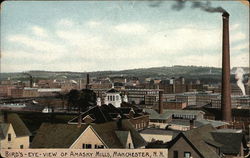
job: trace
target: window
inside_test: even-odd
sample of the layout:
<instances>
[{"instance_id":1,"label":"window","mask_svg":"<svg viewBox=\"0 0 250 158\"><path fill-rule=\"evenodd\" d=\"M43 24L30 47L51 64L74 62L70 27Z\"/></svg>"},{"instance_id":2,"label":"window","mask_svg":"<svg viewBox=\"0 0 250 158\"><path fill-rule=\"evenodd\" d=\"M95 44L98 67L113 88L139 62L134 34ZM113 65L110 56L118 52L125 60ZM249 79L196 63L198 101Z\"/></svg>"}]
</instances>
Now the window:
<instances>
[{"instance_id":1,"label":"window","mask_svg":"<svg viewBox=\"0 0 250 158\"><path fill-rule=\"evenodd\" d=\"M92 147L92 145L90 144L82 144L82 148L85 149L91 149Z\"/></svg>"},{"instance_id":2,"label":"window","mask_svg":"<svg viewBox=\"0 0 250 158\"><path fill-rule=\"evenodd\" d=\"M11 134L8 134L8 141L11 141Z\"/></svg>"},{"instance_id":3,"label":"window","mask_svg":"<svg viewBox=\"0 0 250 158\"><path fill-rule=\"evenodd\" d=\"M190 158L191 157L191 153L189 152L184 152L184 158Z\"/></svg>"},{"instance_id":4,"label":"window","mask_svg":"<svg viewBox=\"0 0 250 158\"><path fill-rule=\"evenodd\" d=\"M104 148L104 145L99 145L98 148Z\"/></svg>"},{"instance_id":5,"label":"window","mask_svg":"<svg viewBox=\"0 0 250 158\"><path fill-rule=\"evenodd\" d=\"M91 149L92 147L92 145L90 144L86 144L86 149Z\"/></svg>"},{"instance_id":6,"label":"window","mask_svg":"<svg viewBox=\"0 0 250 158\"><path fill-rule=\"evenodd\" d=\"M99 149L104 148L104 145L95 145L95 149Z\"/></svg>"},{"instance_id":7,"label":"window","mask_svg":"<svg viewBox=\"0 0 250 158\"><path fill-rule=\"evenodd\" d=\"M20 145L20 149L23 149L25 147L22 145Z\"/></svg>"},{"instance_id":8,"label":"window","mask_svg":"<svg viewBox=\"0 0 250 158\"><path fill-rule=\"evenodd\" d=\"M129 149L131 149L131 143L129 143L128 146Z\"/></svg>"},{"instance_id":9,"label":"window","mask_svg":"<svg viewBox=\"0 0 250 158\"><path fill-rule=\"evenodd\" d=\"M178 158L178 151L173 151L173 154L174 158Z\"/></svg>"}]
</instances>

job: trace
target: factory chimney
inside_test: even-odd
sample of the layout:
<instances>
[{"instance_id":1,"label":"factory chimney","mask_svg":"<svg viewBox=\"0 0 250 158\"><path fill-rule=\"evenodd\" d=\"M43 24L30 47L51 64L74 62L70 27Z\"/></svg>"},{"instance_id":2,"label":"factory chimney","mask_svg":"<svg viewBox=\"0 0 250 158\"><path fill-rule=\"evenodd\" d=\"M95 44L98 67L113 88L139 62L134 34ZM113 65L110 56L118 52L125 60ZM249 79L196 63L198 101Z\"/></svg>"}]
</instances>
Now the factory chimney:
<instances>
[{"instance_id":1,"label":"factory chimney","mask_svg":"<svg viewBox=\"0 0 250 158\"><path fill-rule=\"evenodd\" d=\"M30 88L34 87L33 86L33 78L30 74Z\"/></svg>"},{"instance_id":2,"label":"factory chimney","mask_svg":"<svg viewBox=\"0 0 250 158\"><path fill-rule=\"evenodd\" d=\"M158 111L159 109L159 114L162 114L163 112L163 92L161 89L159 92L159 104Z\"/></svg>"},{"instance_id":3,"label":"factory chimney","mask_svg":"<svg viewBox=\"0 0 250 158\"><path fill-rule=\"evenodd\" d=\"M89 78L89 74L87 74L87 78L86 89L89 89L89 83L90 79Z\"/></svg>"},{"instance_id":4,"label":"factory chimney","mask_svg":"<svg viewBox=\"0 0 250 158\"><path fill-rule=\"evenodd\" d=\"M223 30L222 49L222 87L221 94L222 92L221 99L221 104L222 116L222 120L228 122L232 121L231 110L231 96L230 77L230 57L229 32L229 13L225 12L224 11L222 15L223 19Z\"/></svg>"}]
</instances>

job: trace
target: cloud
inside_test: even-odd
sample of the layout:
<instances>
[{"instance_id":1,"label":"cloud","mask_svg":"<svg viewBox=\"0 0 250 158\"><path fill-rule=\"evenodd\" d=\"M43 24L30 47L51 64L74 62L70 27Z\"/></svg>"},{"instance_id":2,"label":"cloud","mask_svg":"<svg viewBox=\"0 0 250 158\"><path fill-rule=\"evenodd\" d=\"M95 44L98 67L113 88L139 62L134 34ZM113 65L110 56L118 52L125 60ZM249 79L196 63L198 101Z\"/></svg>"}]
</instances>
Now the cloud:
<instances>
[{"instance_id":1,"label":"cloud","mask_svg":"<svg viewBox=\"0 0 250 158\"><path fill-rule=\"evenodd\" d=\"M244 50L242 51L247 50L249 51L249 43L241 43L237 45L236 44L233 48L232 46L232 51L236 52L236 54L239 50L240 51Z\"/></svg>"},{"instance_id":2,"label":"cloud","mask_svg":"<svg viewBox=\"0 0 250 158\"><path fill-rule=\"evenodd\" d=\"M232 25L231 25L229 29L230 29L230 33L232 31L238 30L240 26L241 25L237 23Z\"/></svg>"},{"instance_id":3,"label":"cloud","mask_svg":"<svg viewBox=\"0 0 250 158\"><path fill-rule=\"evenodd\" d=\"M46 40L39 40L32 38L27 35L23 35L21 34L19 35L12 35L8 37L8 41L15 43L21 44L26 47L29 48L34 51L39 51L51 53L58 52L63 52L65 51L65 47L61 45L54 43L52 43Z\"/></svg>"},{"instance_id":4,"label":"cloud","mask_svg":"<svg viewBox=\"0 0 250 158\"><path fill-rule=\"evenodd\" d=\"M56 32L57 36L63 40L65 40L68 46L69 46L74 49L75 53L79 52L78 53L78 55L87 57L86 56L86 55L89 57L100 57L95 55L98 54L99 54L107 49L109 49L112 47L106 43L102 36L98 35L93 35L89 33L83 31L77 30L70 30L64 31L66 30L61 30Z\"/></svg>"},{"instance_id":5,"label":"cloud","mask_svg":"<svg viewBox=\"0 0 250 158\"><path fill-rule=\"evenodd\" d=\"M82 25L76 25L75 21L68 19L61 19L54 25L55 29L48 34L46 29L36 26L31 26L31 34L13 34L7 38L9 43L14 45L14 48L8 48L8 52L3 53L3 59L10 61L11 57L15 61L21 62L23 57L31 60L30 67L25 66L21 67L28 71L34 64L34 69L38 69L40 64L40 69L53 70L82 71L115 70L143 67L183 65L212 66L221 67L221 29L202 29L194 25L188 25L172 29L168 29L163 26L156 26L149 23L122 23L112 24L108 22L100 22L92 20L88 21ZM234 56L231 60L234 65L238 64L234 61L243 58L246 54L239 56L235 54L246 49L248 43L242 43L232 47L232 51ZM240 32L231 35L234 40L246 40L246 37ZM32 34L42 37L47 38L37 38L32 36ZM246 61L243 61L242 65L246 65ZM18 54L18 56L13 56L13 54Z\"/></svg>"},{"instance_id":6,"label":"cloud","mask_svg":"<svg viewBox=\"0 0 250 158\"><path fill-rule=\"evenodd\" d=\"M248 51L245 53L237 54L233 56L231 56L231 68L234 67L249 67L249 51Z\"/></svg>"},{"instance_id":7,"label":"cloud","mask_svg":"<svg viewBox=\"0 0 250 158\"><path fill-rule=\"evenodd\" d=\"M63 27L72 27L76 24L72 21L74 20L66 19L62 19L58 21L57 24L58 26Z\"/></svg>"},{"instance_id":8,"label":"cloud","mask_svg":"<svg viewBox=\"0 0 250 158\"><path fill-rule=\"evenodd\" d=\"M47 63L51 62L60 57L60 55L56 55L52 53L36 52L32 52L20 50L13 50L11 51L6 51L2 52L2 56L3 60L11 60L21 62L26 60L30 61L30 63L26 63L24 62L24 64L30 64L34 62L43 63Z\"/></svg>"},{"instance_id":9,"label":"cloud","mask_svg":"<svg viewBox=\"0 0 250 158\"><path fill-rule=\"evenodd\" d=\"M147 30L146 26L142 25L144 24L132 23L122 23L124 24L119 24L115 26L114 25L114 29L120 33L133 34L143 34L147 32Z\"/></svg>"},{"instance_id":10,"label":"cloud","mask_svg":"<svg viewBox=\"0 0 250 158\"><path fill-rule=\"evenodd\" d=\"M53 53L49 54L49 53L36 52L32 52L20 50L13 50L9 51L6 51L2 52L2 69L6 72L27 71L25 70L52 70L50 69L56 67L57 64L56 63L55 65L53 61L59 57L58 55L54 55ZM50 67L47 66L50 65Z\"/></svg>"},{"instance_id":11,"label":"cloud","mask_svg":"<svg viewBox=\"0 0 250 158\"><path fill-rule=\"evenodd\" d=\"M35 35L41 37L48 37L48 35L46 31L41 27L37 26L33 26L32 28L31 26L31 29L34 34Z\"/></svg>"},{"instance_id":12,"label":"cloud","mask_svg":"<svg viewBox=\"0 0 250 158\"><path fill-rule=\"evenodd\" d=\"M182 27L184 28L180 28L169 30L164 31L149 35L147 38L148 40L146 44L144 45L147 47L151 47L151 49L155 52L164 52L170 55L171 54L179 54L191 51L198 53L197 51L217 50L221 45L220 31L218 30L203 30L195 27L191 28L185 28L185 26Z\"/></svg>"},{"instance_id":13,"label":"cloud","mask_svg":"<svg viewBox=\"0 0 250 158\"><path fill-rule=\"evenodd\" d=\"M89 21L85 24L88 26L92 28L98 27L99 26L103 24L101 22L90 20L92 21Z\"/></svg>"},{"instance_id":14,"label":"cloud","mask_svg":"<svg viewBox=\"0 0 250 158\"><path fill-rule=\"evenodd\" d=\"M236 33L231 36L231 41L234 42L240 41L246 39L246 35L244 33L240 32Z\"/></svg>"}]
</instances>

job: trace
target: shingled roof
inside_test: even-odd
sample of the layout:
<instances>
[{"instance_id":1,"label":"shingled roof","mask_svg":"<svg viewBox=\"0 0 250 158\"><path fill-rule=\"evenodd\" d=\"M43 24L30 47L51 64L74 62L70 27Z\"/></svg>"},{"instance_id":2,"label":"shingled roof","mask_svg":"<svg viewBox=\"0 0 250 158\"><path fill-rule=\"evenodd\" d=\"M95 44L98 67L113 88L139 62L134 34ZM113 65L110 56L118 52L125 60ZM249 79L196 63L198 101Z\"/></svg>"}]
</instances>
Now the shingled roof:
<instances>
[{"instance_id":1,"label":"shingled roof","mask_svg":"<svg viewBox=\"0 0 250 158\"><path fill-rule=\"evenodd\" d=\"M57 124L43 123L38 130L30 146L32 148L69 148L74 142L81 134L87 127L87 125L84 126L84 125L79 128L75 125L61 124Z\"/></svg>"},{"instance_id":2,"label":"shingled roof","mask_svg":"<svg viewBox=\"0 0 250 158\"><path fill-rule=\"evenodd\" d=\"M129 134L129 131L115 131L115 132L117 136L124 148L126 147L127 142Z\"/></svg>"},{"instance_id":3,"label":"shingled roof","mask_svg":"<svg viewBox=\"0 0 250 158\"><path fill-rule=\"evenodd\" d=\"M91 118L93 118L95 123L103 123L111 121L113 121L112 117L108 114L110 113L105 112L107 111L100 108L102 107L98 106L96 106L92 108L76 117L69 121L69 123L74 123L78 122L78 118L81 116L83 118L89 115L91 115Z\"/></svg>"},{"instance_id":4,"label":"shingled roof","mask_svg":"<svg viewBox=\"0 0 250 158\"><path fill-rule=\"evenodd\" d=\"M214 128L211 124L207 124L197 128L181 133L175 138L171 141L168 144L170 148L180 137L182 137L196 150L198 154L202 155L202 157L207 158L219 158L219 155L212 148L212 146L220 149L220 152L226 155L238 155L240 152L241 147L241 143L244 142L244 135L242 133L222 132L219 131ZM242 144L245 145L244 143Z\"/></svg>"},{"instance_id":5,"label":"shingled roof","mask_svg":"<svg viewBox=\"0 0 250 158\"><path fill-rule=\"evenodd\" d=\"M212 125L208 124L208 125L201 126L201 127L190 130L185 132L184 134L186 137L194 146L204 157L205 158L219 158L219 156L212 148L209 144L219 147L220 145L219 143L215 142L210 132L214 131L215 129Z\"/></svg>"},{"instance_id":6,"label":"shingled roof","mask_svg":"<svg viewBox=\"0 0 250 158\"><path fill-rule=\"evenodd\" d=\"M104 105L93 107L85 112L81 113L80 116L78 116L74 118L68 122L69 124L78 122L79 117L83 118L89 115L90 116L94 119L94 122L92 123L103 123L116 120L118 116L123 119L127 119L130 117L128 116L130 111L134 111L133 117L139 117L145 115L149 115L141 110L143 109L138 109L130 107L117 108L111 104L105 105L107 104L102 104Z\"/></svg>"},{"instance_id":7,"label":"shingled roof","mask_svg":"<svg viewBox=\"0 0 250 158\"><path fill-rule=\"evenodd\" d=\"M213 132L211 133L214 140L219 143L222 144L220 148L220 151L224 154L234 155L238 155L240 152L240 150L241 144L244 138L244 135L241 133L236 133L218 132Z\"/></svg>"},{"instance_id":8,"label":"shingled roof","mask_svg":"<svg viewBox=\"0 0 250 158\"><path fill-rule=\"evenodd\" d=\"M121 139L119 139L117 135L117 131L130 131L132 140L135 148L138 148L146 145L146 142L134 128L131 123L127 120L122 120L122 129L118 130L117 123L118 122L112 121L106 123L98 124L85 124L78 128L76 124L48 124L46 123L42 124L33 140L31 144L31 148L69 148L76 140L86 129L89 126L93 127L92 128L98 135L107 146L109 148L124 148L124 146L121 141Z\"/></svg>"},{"instance_id":9,"label":"shingled roof","mask_svg":"<svg viewBox=\"0 0 250 158\"><path fill-rule=\"evenodd\" d=\"M14 130L17 137L27 136L31 136L31 133L30 132L24 123L17 114L13 113L7 113L6 116L7 114L7 119L8 120L4 121L4 117L3 114L0 114L0 120L1 124L0 135L1 138L5 138L7 130L10 124L11 124Z\"/></svg>"},{"instance_id":10,"label":"shingled roof","mask_svg":"<svg viewBox=\"0 0 250 158\"><path fill-rule=\"evenodd\" d=\"M8 128L9 128L10 124L6 123L1 123L0 126L0 139L4 139L6 137Z\"/></svg>"}]
</instances>

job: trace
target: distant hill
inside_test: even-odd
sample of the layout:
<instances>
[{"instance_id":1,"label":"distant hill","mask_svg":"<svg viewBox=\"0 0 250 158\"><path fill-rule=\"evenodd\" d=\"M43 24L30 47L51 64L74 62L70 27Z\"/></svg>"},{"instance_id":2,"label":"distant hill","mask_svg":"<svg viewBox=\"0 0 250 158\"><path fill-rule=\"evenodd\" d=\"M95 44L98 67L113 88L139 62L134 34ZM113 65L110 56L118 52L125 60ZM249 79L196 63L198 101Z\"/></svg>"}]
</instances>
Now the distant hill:
<instances>
[{"instance_id":1,"label":"distant hill","mask_svg":"<svg viewBox=\"0 0 250 158\"><path fill-rule=\"evenodd\" d=\"M176 65L178 66L166 67L162 67L142 68L125 70L117 71L106 71L84 72L74 72L62 71L58 72L48 71L29 71L28 73L32 75L34 78L39 79L53 79L67 76L66 77L70 79L85 78L87 73L89 73L91 77L95 77L116 76L125 76L143 78L148 78L148 77L152 78L165 79L173 77L179 77L181 76L188 80L188 79L193 80L197 79L204 80L209 80L213 82L214 81L215 82L221 79L221 68L212 67L190 66L180 66ZM0 80L3 80L8 78L9 77L13 79L25 80L29 77L19 72L17 73L1 73L0 76ZM243 70L249 74L249 68L244 67ZM232 68L232 73L235 72L236 68ZM234 79L233 76L232 79Z\"/></svg>"}]
</instances>

